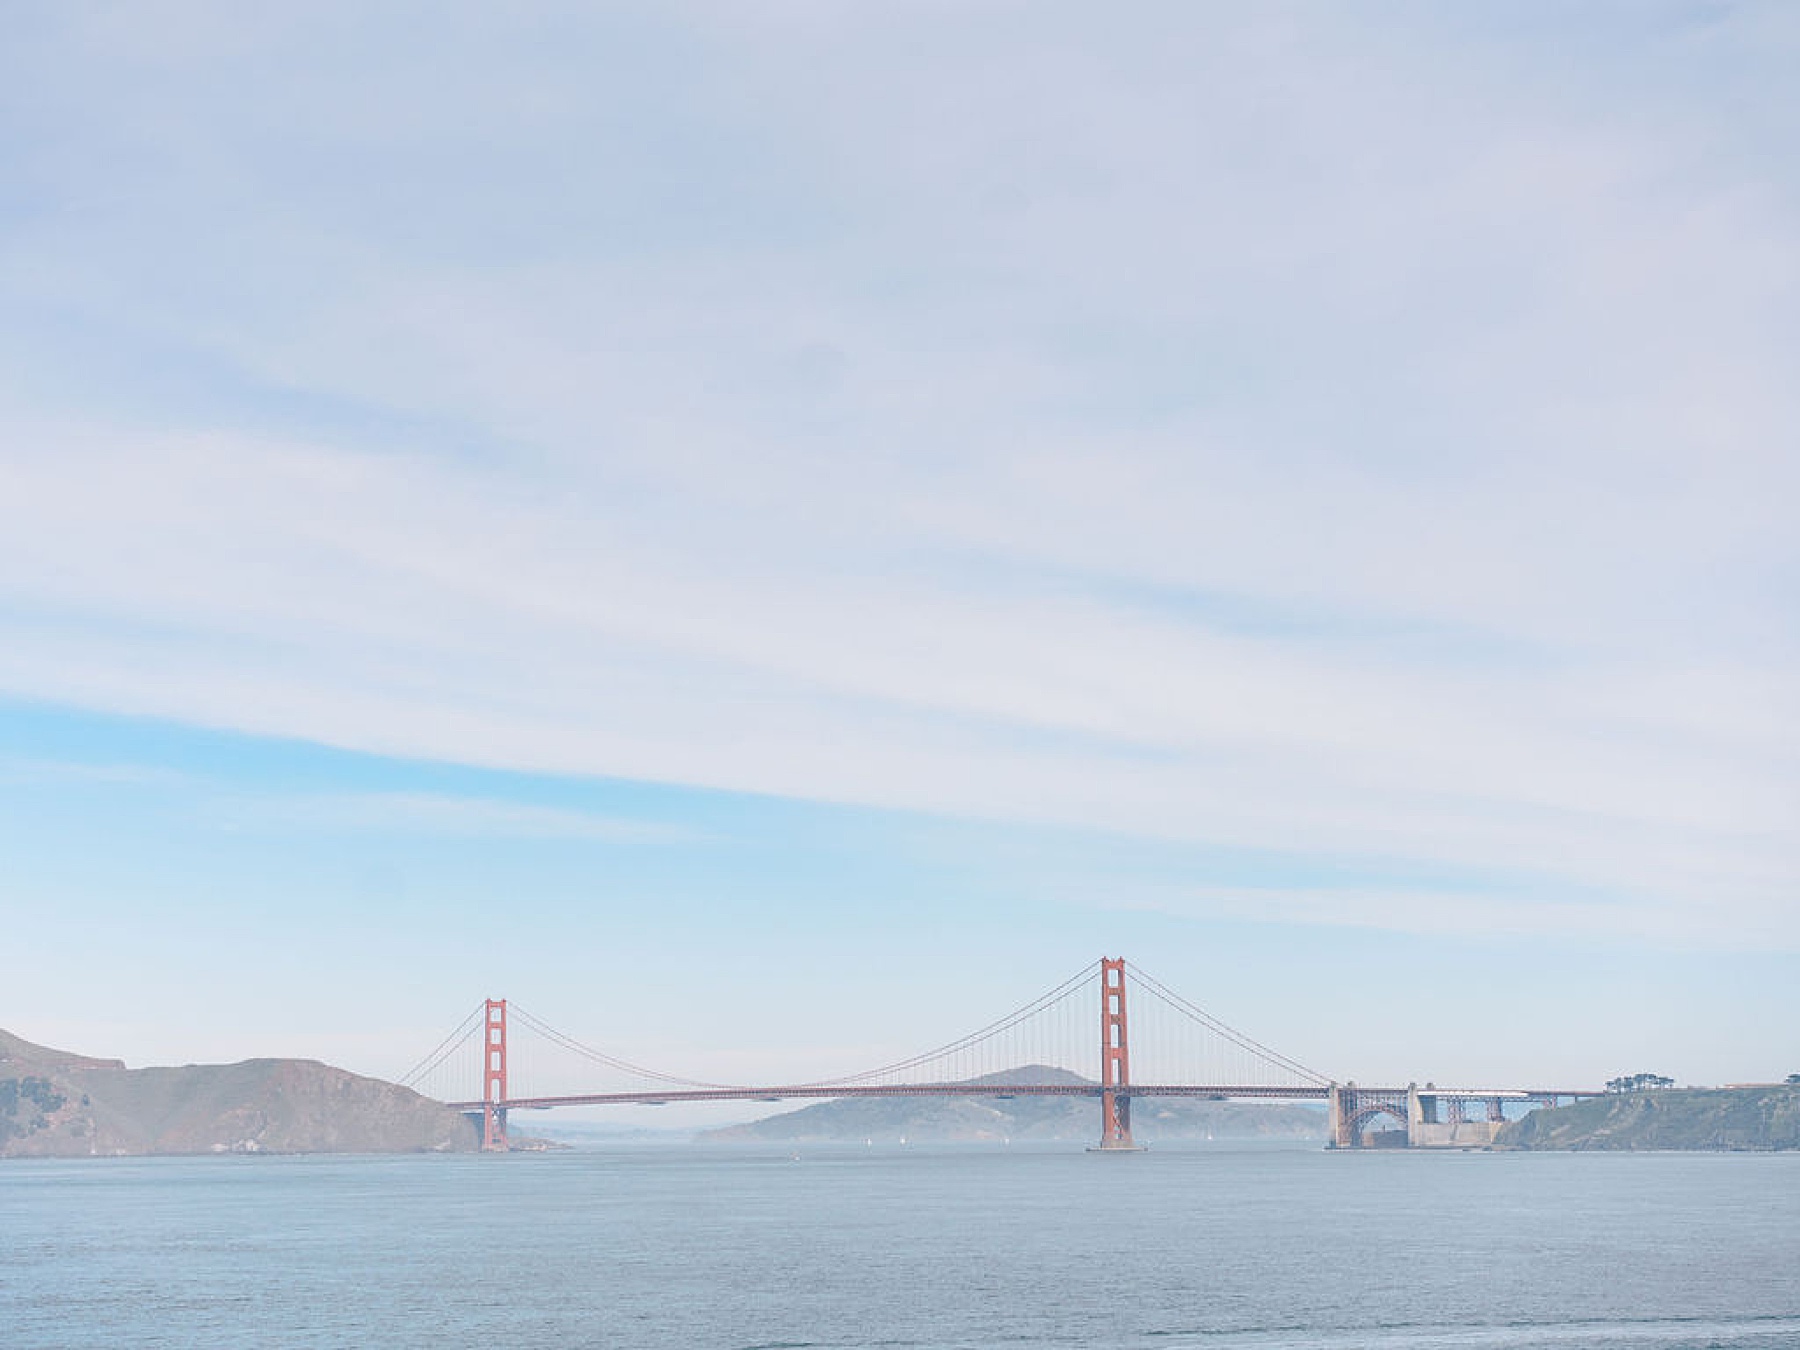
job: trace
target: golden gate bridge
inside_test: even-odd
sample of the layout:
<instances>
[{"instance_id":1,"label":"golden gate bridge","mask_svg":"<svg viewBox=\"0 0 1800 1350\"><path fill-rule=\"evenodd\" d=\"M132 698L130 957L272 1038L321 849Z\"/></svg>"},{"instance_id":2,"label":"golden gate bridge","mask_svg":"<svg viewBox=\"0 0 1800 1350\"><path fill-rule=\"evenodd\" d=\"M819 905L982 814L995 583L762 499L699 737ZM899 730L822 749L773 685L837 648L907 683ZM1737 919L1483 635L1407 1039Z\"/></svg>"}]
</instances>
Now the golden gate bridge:
<instances>
[{"instance_id":1,"label":"golden gate bridge","mask_svg":"<svg viewBox=\"0 0 1800 1350\"><path fill-rule=\"evenodd\" d=\"M1490 1142L1509 1105L1555 1105L1558 1101L1601 1094L1587 1089L1360 1086L1324 1075L1232 1028L1133 964L1130 971L1132 1006L1128 1015L1126 961L1105 957L1027 1004L956 1040L899 1061L853 1073L798 1083L751 1085L703 1081L647 1068L577 1040L504 999L486 999L400 1082L480 1119L483 1149L506 1151L509 1112L574 1106L859 1098L1090 1097L1099 1104L1099 1151L1135 1151L1130 1107L1134 1098L1323 1101L1329 1106L1329 1145L1357 1149L1376 1143L1463 1146ZM1023 1069L1064 1069L1071 1077L1056 1081L1016 1081ZM1384 1115L1401 1129L1371 1132L1369 1126Z\"/></svg>"}]
</instances>

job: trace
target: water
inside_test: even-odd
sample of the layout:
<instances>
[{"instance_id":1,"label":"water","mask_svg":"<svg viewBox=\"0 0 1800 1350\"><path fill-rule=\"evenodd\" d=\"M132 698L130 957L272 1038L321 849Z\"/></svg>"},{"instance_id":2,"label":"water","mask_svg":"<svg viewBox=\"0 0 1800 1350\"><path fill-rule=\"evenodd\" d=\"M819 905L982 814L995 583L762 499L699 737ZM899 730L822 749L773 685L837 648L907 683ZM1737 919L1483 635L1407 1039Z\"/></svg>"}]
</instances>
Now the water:
<instances>
[{"instance_id":1,"label":"water","mask_svg":"<svg viewBox=\"0 0 1800 1350\"><path fill-rule=\"evenodd\" d=\"M155 1159L0 1163L0 1344L11 1350L57 1347L432 1346L826 1347L935 1350L1073 1346L1288 1350L1568 1347L1572 1350L1779 1350L1800 1346L1800 1155L1330 1154L1308 1148L1206 1146L1109 1157L1060 1148L742 1151L680 1146L488 1157Z\"/></svg>"}]
</instances>

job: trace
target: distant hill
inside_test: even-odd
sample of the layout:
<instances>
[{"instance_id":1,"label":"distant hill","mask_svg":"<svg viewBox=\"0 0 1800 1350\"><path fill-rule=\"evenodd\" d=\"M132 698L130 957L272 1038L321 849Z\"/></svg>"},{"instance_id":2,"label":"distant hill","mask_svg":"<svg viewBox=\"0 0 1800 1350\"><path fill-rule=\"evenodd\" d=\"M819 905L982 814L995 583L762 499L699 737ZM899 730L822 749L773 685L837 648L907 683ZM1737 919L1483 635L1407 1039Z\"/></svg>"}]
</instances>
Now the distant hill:
<instances>
[{"instance_id":1,"label":"distant hill","mask_svg":"<svg viewBox=\"0 0 1800 1350\"><path fill-rule=\"evenodd\" d=\"M1041 1140L1095 1142L1100 1130L1097 1102L1089 1097L1006 1097L1003 1088L1021 1084L1093 1084L1066 1070L1038 1065L979 1077L967 1081L1003 1090L990 1097L926 1098L849 1098L826 1101L752 1122L708 1131L698 1136L702 1141L831 1142L919 1142ZM1132 1101L1133 1135L1140 1142L1186 1139L1325 1138L1327 1122L1323 1111L1296 1105L1143 1098Z\"/></svg>"},{"instance_id":2,"label":"distant hill","mask_svg":"<svg viewBox=\"0 0 1800 1350\"><path fill-rule=\"evenodd\" d=\"M307 1060L262 1059L233 1064L129 1070L118 1060L97 1059L39 1046L0 1031L0 1157L241 1153L472 1151L479 1143L475 1126L460 1114L399 1086Z\"/></svg>"},{"instance_id":3,"label":"distant hill","mask_svg":"<svg viewBox=\"0 0 1800 1350\"><path fill-rule=\"evenodd\" d=\"M1506 1125L1495 1139L1496 1147L1524 1149L1614 1150L1783 1150L1800 1148L1800 1086L1769 1086L1706 1090L1668 1090L1624 1093L1589 1099L1553 1109L1539 1109L1523 1119Z\"/></svg>"}]
</instances>

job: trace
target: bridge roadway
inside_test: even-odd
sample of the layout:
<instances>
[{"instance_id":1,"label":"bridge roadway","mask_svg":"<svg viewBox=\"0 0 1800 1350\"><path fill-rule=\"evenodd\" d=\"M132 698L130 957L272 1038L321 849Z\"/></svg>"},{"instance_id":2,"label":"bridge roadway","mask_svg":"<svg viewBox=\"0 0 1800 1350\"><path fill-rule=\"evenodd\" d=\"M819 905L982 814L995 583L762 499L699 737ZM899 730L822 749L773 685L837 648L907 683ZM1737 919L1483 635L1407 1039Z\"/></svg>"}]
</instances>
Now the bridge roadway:
<instances>
[{"instance_id":1,"label":"bridge roadway","mask_svg":"<svg viewBox=\"0 0 1800 1350\"><path fill-rule=\"evenodd\" d=\"M683 1102L751 1100L765 1102L854 1098L934 1098L1101 1097L1106 1090L1100 1084L987 1084L961 1082L906 1085L853 1085L811 1084L770 1087L703 1087L666 1090L507 1098L490 1103L479 1100L445 1103L455 1109L467 1112L481 1111L490 1105L499 1110L542 1110L565 1106L630 1104L659 1105ZM1332 1086L1288 1086L1134 1084L1118 1089L1119 1095L1132 1097L1195 1098L1222 1100L1329 1100ZM1598 1095L1590 1090L1449 1088L1428 1087L1415 1090L1425 1097L1468 1100L1570 1098ZM1407 1087L1356 1089L1366 1095L1406 1094Z\"/></svg>"},{"instance_id":2,"label":"bridge roadway","mask_svg":"<svg viewBox=\"0 0 1800 1350\"><path fill-rule=\"evenodd\" d=\"M1007 1084L946 1083L914 1085L794 1085L775 1087L711 1087L652 1092L624 1092L560 1096L508 1098L491 1104L498 1110L548 1109L563 1106L629 1104L660 1105L682 1102L749 1100L769 1102L811 1099L945 1097L1015 1098L1020 1097L1101 1097L1105 1090L1098 1084ZM1132 1085L1120 1094L1135 1097L1177 1097L1312 1100L1327 1100L1331 1089L1327 1086L1275 1087L1244 1086ZM481 1111L490 1104L479 1100L446 1103L460 1111Z\"/></svg>"},{"instance_id":3,"label":"bridge roadway","mask_svg":"<svg viewBox=\"0 0 1800 1350\"><path fill-rule=\"evenodd\" d=\"M675 1102L801 1102L860 1096L993 1096L1002 1100L1016 1096L1099 1096L1106 1091L1098 1084L796 1084L785 1087L683 1087L667 1093L589 1093L578 1096L516 1096L495 1102L445 1102L458 1111L481 1111L490 1105L499 1111L548 1111L553 1107L605 1107L636 1104L655 1108ZM1120 1096L1197 1096L1219 1100L1259 1098L1284 1102L1325 1102L1332 1091L1329 1087L1247 1087L1243 1085L1133 1084L1120 1090ZM1511 1093L1483 1093L1479 1096L1515 1096Z\"/></svg>"},{"instance_id":4,"label":"bridge roadway","mask_svg":"<svg viewBox=\"0 0 1800 1350\"><path fill-rule=\"evenodd\" d=\"M584 1093L577 1096L513 1096L494 1102L445 1102L456 1111L483 1111L490 1105L499 1111L548 1111L553 1107L611 1107L618 1104L657 1107L675 1102L816 1102L849 1096L993 1096L1002 1100L1016 1096L1100 1096L1108 1090L1100 1084L791 1084L784 1087L682 1087L661 1093ZM1328 1102L1333 1087L1250 1087L1240 1084L1129 1084L1114 1089L1121 1096L1197 1096L1221 1102ZM1413 1088L1421 1097L1468 1102L1529 1102L1603 1095L1590 1087L1427 1087ZM1349 1090L1368 1096L1409 1093L1407 1087L1353 1087Z\"/></svg>"}]
</instances>

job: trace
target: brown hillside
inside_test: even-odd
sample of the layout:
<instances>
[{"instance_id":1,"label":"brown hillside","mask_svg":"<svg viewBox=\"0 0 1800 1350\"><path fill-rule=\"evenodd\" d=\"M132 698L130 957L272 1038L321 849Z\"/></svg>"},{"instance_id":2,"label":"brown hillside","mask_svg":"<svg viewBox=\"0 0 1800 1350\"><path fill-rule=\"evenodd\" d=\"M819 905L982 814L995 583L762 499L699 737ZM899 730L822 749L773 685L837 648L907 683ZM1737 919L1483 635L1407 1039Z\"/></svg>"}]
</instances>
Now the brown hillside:
<instances>
[{"instance_id":1,"label":"brown hillside","mask_svg":"<svg viewBox=\"0 0 1800 1350\"><path fill-rule=\"evenodd\" d=\"M101 1156L162 1154L464 1151L478 1147L476 1128L461 1114L399 1086L311 1061L267 1058L234 1064L127 1070L117 1060L99 1060L38 1047L0 1031L0 1156Z\"/></svg>"},{"instance_id":2,"label":"brown hillside","mask_svg":"<svg viewBox=\"0 0 1800 1350\"><path fill-rule=\"evenodd\" d=\"M124 1069L123 1060L92 1058L35 1044L0 1029L0 1078L31 1072L63 1071L81 1069Z\"/></svg>"}]
</instances>

